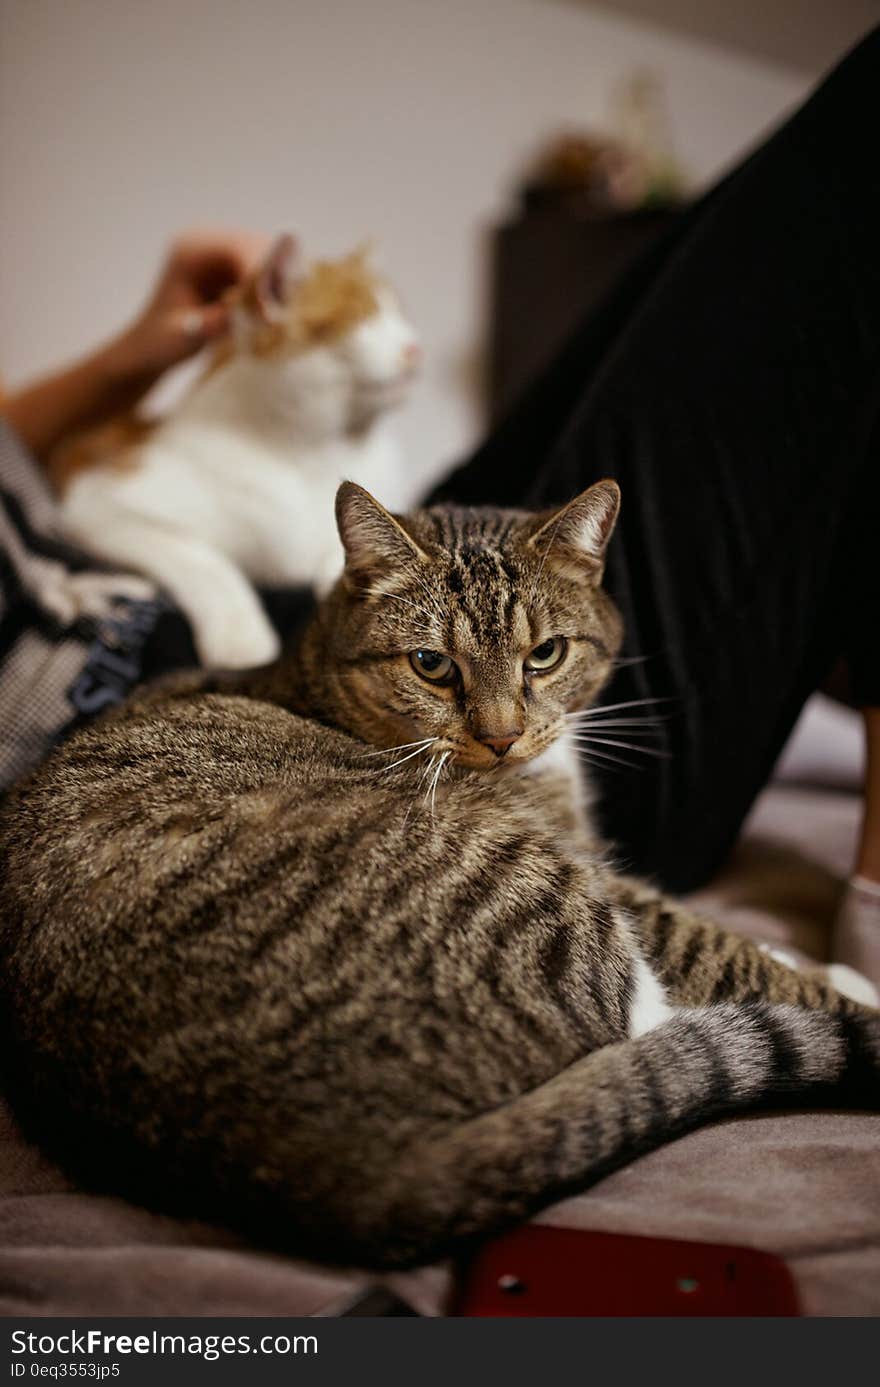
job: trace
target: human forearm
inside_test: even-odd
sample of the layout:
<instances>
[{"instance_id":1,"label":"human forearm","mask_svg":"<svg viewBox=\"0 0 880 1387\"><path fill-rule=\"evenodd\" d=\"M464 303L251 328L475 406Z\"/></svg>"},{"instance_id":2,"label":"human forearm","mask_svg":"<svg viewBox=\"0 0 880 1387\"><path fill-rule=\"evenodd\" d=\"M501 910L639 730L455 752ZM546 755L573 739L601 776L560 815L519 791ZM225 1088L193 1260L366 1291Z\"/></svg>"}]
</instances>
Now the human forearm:
<instances>
[{"instance_id":1,"label":"human forearm","mask_svg":"<svg viewBox=\"0 0 880 1387\"><path fill-rule=\"evenodd\" d=\"M34 456L44 460L63 437L101 423L136 404L153 383L157 374L138 368L127 350L124 335L67 368L47 375L9 395L3 403L2 413Z\"/></svg>"}]
</instances>

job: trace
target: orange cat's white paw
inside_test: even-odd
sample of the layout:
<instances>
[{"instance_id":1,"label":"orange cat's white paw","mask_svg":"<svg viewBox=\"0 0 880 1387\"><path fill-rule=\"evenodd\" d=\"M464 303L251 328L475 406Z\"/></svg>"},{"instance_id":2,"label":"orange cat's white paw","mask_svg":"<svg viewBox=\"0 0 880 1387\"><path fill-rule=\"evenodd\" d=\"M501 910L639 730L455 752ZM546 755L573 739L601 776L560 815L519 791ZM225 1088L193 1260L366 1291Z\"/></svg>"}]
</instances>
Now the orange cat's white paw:
<instances>
[{"instance_id":1,"label":"orange cat's white paw","mask_svg":"<svg viewBox=\"0 0 880 1387\"><path fill-rule=\"evenodd\" d=\"M279 637L267 619L261 615L258 620L251 617L244 621L237 621L232 613L227 613L223 619L200 623L193 635L200 661L206 668L245 669L269 664L279 656L281 649Z\"/></svg>"}]
</instances>

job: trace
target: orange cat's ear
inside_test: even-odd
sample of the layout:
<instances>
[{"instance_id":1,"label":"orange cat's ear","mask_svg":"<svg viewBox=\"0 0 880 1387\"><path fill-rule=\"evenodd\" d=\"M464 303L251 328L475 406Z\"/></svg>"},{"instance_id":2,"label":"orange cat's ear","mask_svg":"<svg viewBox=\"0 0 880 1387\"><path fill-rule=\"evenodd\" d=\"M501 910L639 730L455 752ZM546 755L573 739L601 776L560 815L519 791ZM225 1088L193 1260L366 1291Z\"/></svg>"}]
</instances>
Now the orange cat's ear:
<instances>
[{"instance_id":1,"label":"orange cat's ear","mask_svg":"<svg viewBox=\"0 0 880 1387\"><path fill-rule=\"evenodd\" d=\"M427 559L425 553L406 531L397 518L390 513L365 489L347 480L340 485L336 498L336 519L346 558L345 574L351 584L359 585L378 580L396 570Z\"/></svg>"},{"instance_id":2,"label":"orange cat's ear","mask_svg":"<svg viewBox=\"0 0 880 1387\"><path fill-rule=\"evenodd\" d=\"M350 255L349 259L365 269L369 268L375 257L375 241L370 237L361 242Z\"/></svg>"},{"instance_id":3,"label":"orange cat's ear","mask_svg":"<svg viewBox=\"0 0 880 1387\"><path fill-rule=\"evenodd\" d=\"M297 243L292 235L285 233L276 239L263 263L254 275L251 288L250 305L265 323L274 323L280 320L285 314L294 277L294 270L297 254Z\"/></svg>"}]
</instances>

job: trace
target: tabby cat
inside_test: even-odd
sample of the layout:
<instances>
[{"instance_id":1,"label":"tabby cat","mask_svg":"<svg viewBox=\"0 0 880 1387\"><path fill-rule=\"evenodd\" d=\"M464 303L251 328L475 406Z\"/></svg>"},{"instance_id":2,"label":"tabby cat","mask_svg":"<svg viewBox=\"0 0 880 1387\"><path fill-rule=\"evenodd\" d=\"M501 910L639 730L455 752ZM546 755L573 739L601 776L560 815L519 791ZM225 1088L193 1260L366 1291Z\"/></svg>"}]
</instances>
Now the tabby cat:
<instances>
[{"instance_id":1,"label":"tabby cat","mask_svg":"<svg viewBox=\"0 0 880 1387\"><path fill-rule=\"evenodd\" d=\"M343 484L336 503L346 570L304 634L296 658L270 670L151 691L73 738L11 796L2 819L2 1057L24 1122L85 1179L162 1207L214 1217L301 1255L385 1267L418 1263L497 1230L678 1133L715 1118L770 1102L880 1104L880 1017L836 993L819 975L802 975L611 870L592 834L568 748L575 713L594 703L620 648L620 619L599 583L619 492L605 481L553 514L436 508L396 519L355 484Z\"/></svg>"}]
</instances>

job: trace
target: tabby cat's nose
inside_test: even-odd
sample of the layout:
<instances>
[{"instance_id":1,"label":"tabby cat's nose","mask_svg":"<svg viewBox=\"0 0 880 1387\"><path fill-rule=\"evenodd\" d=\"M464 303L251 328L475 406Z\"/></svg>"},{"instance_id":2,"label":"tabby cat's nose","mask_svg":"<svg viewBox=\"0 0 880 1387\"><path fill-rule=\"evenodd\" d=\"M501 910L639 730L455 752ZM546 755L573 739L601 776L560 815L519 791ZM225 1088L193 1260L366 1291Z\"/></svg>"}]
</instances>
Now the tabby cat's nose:
<instances>
[{"instance_id":1,"label":"tabby cat's nose","mask_svg":"<svg viewBox=\"0 0 880 1387\"><path fill-rule=\"evenodd\" d=\"M477 737L478 741L492 749L496 756L503 757L509 749L523 734L519 731L508 734L496 736L492 735L481 735Z\"/></svg>"}]
</instances>

